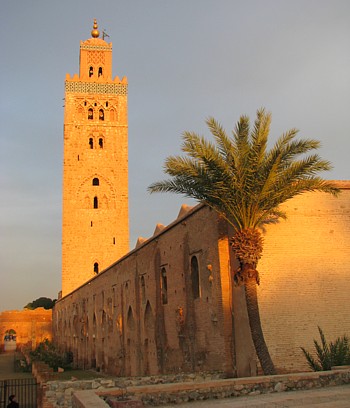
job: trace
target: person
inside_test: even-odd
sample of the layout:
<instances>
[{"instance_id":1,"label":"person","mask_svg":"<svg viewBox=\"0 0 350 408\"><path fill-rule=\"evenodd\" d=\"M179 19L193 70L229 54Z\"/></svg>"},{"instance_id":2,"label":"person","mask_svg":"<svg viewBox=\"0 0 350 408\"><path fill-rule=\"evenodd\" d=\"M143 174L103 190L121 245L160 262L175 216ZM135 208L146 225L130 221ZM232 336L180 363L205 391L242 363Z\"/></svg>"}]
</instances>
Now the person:
<instances>
[{"instance_id":1,"label":"person","mask_svg":"<svg viewBox=\"0 0 350 408\"><path fill-rule=\"evenodd\" d=\"M8 405L7 404L7 408L19 408L19 404L16 400L16 396L14 395L10 395L9 397L9 401L10 401Z\"/></svg>"}]
</instances>

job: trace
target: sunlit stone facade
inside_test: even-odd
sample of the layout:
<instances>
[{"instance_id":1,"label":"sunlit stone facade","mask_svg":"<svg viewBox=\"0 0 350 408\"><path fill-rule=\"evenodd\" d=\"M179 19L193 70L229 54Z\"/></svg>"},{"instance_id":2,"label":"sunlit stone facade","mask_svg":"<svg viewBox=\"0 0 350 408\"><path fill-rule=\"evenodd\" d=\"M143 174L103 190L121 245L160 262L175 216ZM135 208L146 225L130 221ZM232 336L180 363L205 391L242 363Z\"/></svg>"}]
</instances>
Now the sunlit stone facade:
<instances>
[{"instance_id":1,"label":"sunlit stone facade","mask_svg":"<svg viewBox=\"0 0 350 408\"><path fill-rule=\"evenodd\" d=\"M128 199L128 133L127 104L127 79L112 78L112 44L98 37L97 26L92 32L92 38L80 43L80 73L71 77L68 73L65 82L63 191L62 258L62 295L66 295L97 274L129 250Z\"/></svg>"},{"instance_id":2,"label":"sunlit stone facade","mask_svg":"<svg viewBox=\"0 0 350 408\"><path fill-rule=\"evenodd\" d=\"M232 272L236 265L231 256L228 238L230 234L227 224L208 208L200 205L191 209L183 207L177 219L169 226L157 225L153 236L148 239L140 238L135 249L128 253L127 170L127 111L126 80L111 79L111 45L95 36L81 44L80 76L66 78L63 211L63 259L62 282L63 298L56 303L53 316L53 339L62 351L72 351L76 365L82 368L96 368L114 375L153 375L163 373L203 371L218 371L237 376L255 375L259 369L247 325L244 292L232 284ZM348 308L350 297L350 181L336 181L342 192L339 199L323 193L306 194L285 203L288 220L266 228L264 253L258 267L262 279L258 291L263 328L268 346L278 371L299 371L308 369L300 347L312 348L320 326L329 340L350 332L350 315ZM102 109L103 119L98 119Z\"/></svg>"}]
</instances>

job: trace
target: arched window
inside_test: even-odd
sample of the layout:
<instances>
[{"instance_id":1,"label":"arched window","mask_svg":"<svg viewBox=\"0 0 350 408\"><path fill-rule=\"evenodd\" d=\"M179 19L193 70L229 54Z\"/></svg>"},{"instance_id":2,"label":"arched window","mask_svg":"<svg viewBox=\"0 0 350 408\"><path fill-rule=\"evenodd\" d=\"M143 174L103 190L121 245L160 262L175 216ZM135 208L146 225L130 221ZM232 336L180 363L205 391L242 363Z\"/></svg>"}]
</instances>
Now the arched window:
<instances>
[{"instance_id":1,"label":"arched window","mask_svg":"<svg viewBox=\"0 0 350 408\"><path fill-rule=\"evenodd\" d=\"M97 274L99 273L99 265L96 261L94 264L94 273Z\"/></svg>"},{"instance_id":2,"label":"arched window","mask_svg":"<svg viewBox=\"0 0 350 408\"><path fill-rule=\"evenodd\" d=\"M98 77L102 76L102 67L99 67L98 72Z\"/></svg>"},{"instance_id":3,"label":"arched window","mask_svg":"<svg viewBox=\"0 0 350 408\"><path fill-rule=\"evenodd\" d=\"M196 256L192 256L191 261L191 273L192 293L194 299L195 299L199 298L200 294L199 279L199 272L198 261Z\"/></svg>"},{"instance_id":4,"label":"arched window","mask_svg":"<svg viewBox=\"0 0 350 408\"><path fill-rule=\"evenodd\" d=\"M89 77L92 77L93 75L93 68L91 65L89 68Z\"/></svg>"},{"instance_id":5,"label":"arched window","mask_svg":"<svg viewBox=\"0 0 350 408\"><path fill-rule=\"evenodd\" d=\"M99 112L99 120L102 120L103 122L104 118L104 113L103 109L100 109Z\"/></svg>"},{"instance_id":6,"label":"arched window","mask_svg":"<svg viewBox=\"0 0 350 408\"><path fill-rule=\"evenodd\" d=\"M90 149L93 149L93 138L89 138L89 143Z\"/></svg>"},{"instance_id":7,"label":"arched window","mask_svg":"<svg viewBox=\"0 0 350 408\"><path fill-rule=\"evenodd\" d=\"M93 205L94 207L92 208L97 209L98 207L98 198L96 195L94 198Z\"/></svg>"},{"instance_id":8,"label":"arched window","mask_svg":"<svg viewBox=\"0 0 350 408\"><path fill-rule=\"evenodd\" d=\"M102 150L103 148L103 139L101 138L99 138L99 146Z\"/></svg>"},{"instance_id":9,"label":"arched window","mask_svg":"<svg viewBox=\"0 0 350 408\"><path fill-rule=\"evenodd\" d=\"M99 179L98 178L94 178L92 182L92 185L95 186L99 186Z\"/></svg>"},{"instance_id":10,"label":"arched window","mask_svg":"<svg viewBox=\"0 0 350 408\"><path fill-rule=\"evenodd\" d=\"M166 304L168 303L167 294L167 279L166 270L164 266L161 270L161 294L162 304Z\"/></svg>"},{"instance_id":11,"label":"arched window","mask_svg":"<svg viewBox=\"0 0 350 408\"><path fill-rule=\"evenodd\" d=\"M88 119L91 120L93 119L93 110L94 109L90 108L88 110Z\"/></svg>"}]
</instances>

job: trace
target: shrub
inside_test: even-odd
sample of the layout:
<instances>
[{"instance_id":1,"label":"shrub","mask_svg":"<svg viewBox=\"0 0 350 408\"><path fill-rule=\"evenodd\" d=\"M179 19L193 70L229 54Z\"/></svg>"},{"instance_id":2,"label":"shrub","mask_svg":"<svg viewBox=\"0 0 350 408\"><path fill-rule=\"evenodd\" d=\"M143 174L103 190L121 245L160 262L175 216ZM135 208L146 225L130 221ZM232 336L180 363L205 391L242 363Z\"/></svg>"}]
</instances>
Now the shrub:
<instances>
[{"instance_id":1,"label":"shrub","mask_svg":"<svg viewBox=\"0 0 350 408\"><path fill-rule=\"evenodd\" d=\"M71 364L73 360L72 352L65 352L63 353L59 352L53 343L46 339L38 345L36 349L30 353L32 360L36 360L43 361L56 371L57 371L58 367L64 368L66 370L71 368Z\"/></svg>"},{"instance_id":2,"label":"shrub","mask_svg":"<svg viewBox=\"0 0 350 408\"><path fill-rule=\"evenodd\" d=\"M311 369L315 371L322 371L331 370L332 366L350 365L350 342L347 336L338 337L335 342L331 342L327 343L325 336L321 328L319 326L318 329L321 340L321 345L314 339L314 344L316 352L316 360L312 354L302 347L300 347Z\"/></svg>"}]
</instances>

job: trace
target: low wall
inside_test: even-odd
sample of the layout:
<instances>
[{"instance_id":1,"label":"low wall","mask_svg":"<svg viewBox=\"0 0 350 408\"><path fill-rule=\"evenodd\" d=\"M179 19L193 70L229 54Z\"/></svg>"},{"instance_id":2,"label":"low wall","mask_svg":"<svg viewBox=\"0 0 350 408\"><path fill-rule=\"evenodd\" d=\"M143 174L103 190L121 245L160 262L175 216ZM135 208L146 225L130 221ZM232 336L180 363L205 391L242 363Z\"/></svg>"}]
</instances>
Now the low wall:
<instances>
[{"instance_id":1,"label":"low wall","mask_svg":"<svg viewBox=\"0 0 350 408\"><path fill-rule=\"evenodd\" d=\"M350 366L345 369L340 369L329 371L270 376L255 377L234 379L220 379L216 376L197 375L132 378L102 378L84 381L79 380L62 382L58 381L50 381L45 384L45 393L44 398L46 402L44 408L79 408L108 407L107 403L102 400L112 400L120 396L133 397L141 401L146 405L178 404L184 402L209 399L218 399L298 390L302 390L347 384L350 384Z\"/></svg>"}]
</instances>

